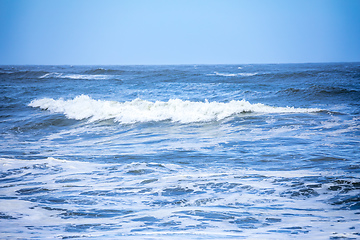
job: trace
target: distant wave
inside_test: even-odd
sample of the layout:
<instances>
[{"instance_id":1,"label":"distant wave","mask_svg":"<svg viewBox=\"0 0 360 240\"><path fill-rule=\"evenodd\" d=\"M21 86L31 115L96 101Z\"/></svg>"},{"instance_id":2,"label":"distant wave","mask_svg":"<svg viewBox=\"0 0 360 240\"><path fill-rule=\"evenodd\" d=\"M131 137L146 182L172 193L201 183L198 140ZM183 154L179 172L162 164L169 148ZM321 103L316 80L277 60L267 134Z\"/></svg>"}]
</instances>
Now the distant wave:
<instances>
[{"instance_id":1,"label":"distant wave","mask_svg":"<svg viewBox=\"0 0 360 240\"><path fill-rule=\"evenodd\" d=\"M320 94L336 94L334 95L341 94L358 93L358 91L353 89L348 89L340 87L327 86L323 86L315 85L311 87L311 89L312 91Z\"/></svg>"},{"instance_id":2,"label":"distant wave","mask_svg":"<svg viewBox=\"0 0 360 240\"><path fill-rule=\"evenodd\" d=\"M269 72L265 72L261 74L263 76L268 78L277 79L296 79L315 78L328 78L329 76L333 77L340 76L346 76L350 78L355 78L356 80L359 76L357 72L357 71L350 69L315 69L313 70L302 70L292 71L294 70L289 71Z\"/></svg>"},{"instance_id":3,"label":"distant wave","mask_svg":"<svg viewBox=\"0 0 360 240\"><path fill-rule=\"evenodd\" d=\"M14 78L22 79L23 78L38 78L44 75L49 74L49 72L43 71L34 71L30 70L20 71L14 71L8 70L6 71L2 71L0 72L0 76L6 76Z\"/></svg>"},{"instance_id":4,"label":"distant wave","mask_svg":"<svg viewBox=\"0 0 360 240\"><path fill-rule=\"evenodd\" d=\"M294 88L290 88L283 90L278 91L278 93L293 94L312 95L316 96L321 95L325 95L331 97L331 96L342 95L355 94L359 94L359 90L349 89L339 87L325 86L313 85L308 88L302 89Z\"/></svg>"},{"instance_id":5,"label":"distant wave","mask_svg":"<svg viewBox=\"0 0 360 240\"><path fill-rule=\"evenodd\" d=\"M71 79L95 79L93 80L100 79L107 79L112 76L106 75L100 75L82 74L67 74L52 72L54 73L47 73L39 77L40 78L54 78Z\"/></svg>"},{"instance_id":6,"label":"distant wave","mask_svg":"<svg viewBox=\"0 0 360 240\"><path fill-rule=\"evenodd\" d=\"M211 76L235 77L249 77L257 75L263 77L270 79L282 80L283 79L294 79L317 78L326 78L330 76L335 76L337 75L342 76L346 76L352 78L358 79L359 75L356 70L352 69L316 69L312 70L301 70L293 71L295 70L287 71L278 71L280 72L272 71L263 71L250 73L250 72L229 73L223 72L215 72L206 75ZM240 66L239 70L243 69Z\"/></svg>"},{"instance_id":7,"label":"distant wave","mask_svg":"<svg viewBox=\"0 0 360 240\"><path fill-rule=\"evenodd\" d=\"M102 68L97 68L95 69L89 70L84 73L88 74L92 74L94 75L99 74L103 74L107 75L111 74L114 75L118 75L122 74L127 71L121 70L106 69Z\"/></svg>"},{"instance_id":8,"label":"distant wave","mask_svg":"<svg viewBox=\"0 0 360 240\"><path fill-rule=\"evenodd\" d=\"M256 73L223 73L215 72L212 74L207 74L210 76L217 76L232 77L243 77L254 76L258 74L259 73L254 72Z\"/></svg>"},{"instance_id":9,"label":"distant wave","mask_svg":"<svg viewBox=\"0 0 360 240\"><path fill-rule=\"evenodd\" d=\"M257 113L307 113L321 111L320 109L306 108L282 107L274 107L261 104L252 104L244 100L239 101L233 100L227 103L221 102L201 102L185 101L178 99L172 99L166 102L162 101L151 102L146 100L136 99L132 101L122 102L99 100L95 100L86 95L81 95L69 100L47 98L37 99L32 101L28 106L37 107L55 113L60 113L65 114L66 118L79 120L88 119L91 121L98 121L110 119L114 119L115 122L124 123L146 122L153 121L162 121L167 120L184 123L218 121L237 114L254 112Z\"/></svg>"}]
</instances>

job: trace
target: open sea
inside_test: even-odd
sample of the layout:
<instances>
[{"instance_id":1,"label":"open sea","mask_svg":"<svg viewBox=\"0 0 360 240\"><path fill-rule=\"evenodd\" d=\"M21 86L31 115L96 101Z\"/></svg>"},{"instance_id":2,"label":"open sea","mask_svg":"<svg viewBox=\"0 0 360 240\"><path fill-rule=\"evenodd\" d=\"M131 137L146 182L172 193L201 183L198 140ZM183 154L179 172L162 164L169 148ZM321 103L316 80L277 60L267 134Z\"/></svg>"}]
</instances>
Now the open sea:
<instances>
[{"instance_id":1,"label":"open sea","mask_svg":"<svg viewBox=\"0 0 360 240\"><path fill-rule=\"evenodd\" d=\"M0 239L249 239L360 239L360 63L325 63L313 64L130 66L0 66Z\"/></svg>"}]
</instances>

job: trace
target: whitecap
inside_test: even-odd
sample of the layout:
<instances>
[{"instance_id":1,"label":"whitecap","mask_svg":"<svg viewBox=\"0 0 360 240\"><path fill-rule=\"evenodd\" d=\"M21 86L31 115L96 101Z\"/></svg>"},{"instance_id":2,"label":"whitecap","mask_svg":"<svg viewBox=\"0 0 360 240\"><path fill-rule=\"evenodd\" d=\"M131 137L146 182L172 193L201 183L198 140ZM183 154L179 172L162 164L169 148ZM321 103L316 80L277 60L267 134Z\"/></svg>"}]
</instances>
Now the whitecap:
<instances>
[{"instance_id":1,"label":"whitecap","mask_svg":"<svg viewBox=\"0 0 360 240\"><path fill-rule=\"evenodd\" d=\"M81 95L69 100L47 98L37 99L32 101L28 106L37 107L55 113L60 113L65 114L67 118L79 120L87 119L94 121L112 119L116 122L123 123L148 122L153 121L163 121L168 120L181 123L202 122L218 121L237 114L246 113L308 113L320 111L320 109L312 108L276 107L265 105L260 103L252 104L244 100L233 100L229 102L211 102L207 101L203 102L199 102L177 99L171 99L168 101L157 101L153 102L144 100L138 98L132 101L121 102L101 100L96 100L86 95Z\"/></svg>"},{"instance_id":2,"label":"whitecap","mask_svg":"<svg viewBox=\"0 0 360 240\"><path fill-rule=\"evenodd\" d=\"M66 74L54 72L52 73L48 73L41 76L39 78L43 79L49 78L53 78L72 79L85 79L94 80L107 79L113 77L113 75L99 75L81 74Z\"/></svg>"},{"instance_id":3,"label":"whitecap","mask_svg":"<svg viewBox=\"0 0 360 240\"><path fill-rule=\"evenodd\" d=\"M214 74L209 74L212 75L220 76L229 77L245 77L254 76L258 74L257 72L253 73L224 73L214 72Z\"/></svg>"}]
</instances>

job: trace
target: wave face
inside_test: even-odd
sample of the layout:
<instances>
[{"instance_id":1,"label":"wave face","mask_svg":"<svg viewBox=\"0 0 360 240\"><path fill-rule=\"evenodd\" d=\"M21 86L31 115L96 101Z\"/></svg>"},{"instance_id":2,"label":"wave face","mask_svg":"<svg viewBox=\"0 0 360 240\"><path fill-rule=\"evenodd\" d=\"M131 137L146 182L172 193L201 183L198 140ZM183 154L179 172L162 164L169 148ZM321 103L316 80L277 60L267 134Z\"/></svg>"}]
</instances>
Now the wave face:
<instances>
[{"instance_id":1,"label":"wave face","mask_svg":"<svg viewBox=\"0 0 360 240\"><path fill-rule=\"evenodd\" d=\"M32 101L28 106L36 107L56 113L61 113L65 114L67 118L79 120L88 119L91 121L98 121L102 120L113 119L117 122L124 123L128 123L158 121L171 120L171 121L184 123L218 121L240 113L307 113L320 111L320 109L299 108L289 107L273 107L262 104L252 104L244 100L238 101L233 100L227 103L219 102L199 102L185 101L178 99L172 99L166 102L160 101L153 102L137 99L127 102L120 102L99 100L95 100L86 95L80 95L71 100L65 100L61 99L55 100L51 98L45 98Z\"/></svg>"}]
</instances>

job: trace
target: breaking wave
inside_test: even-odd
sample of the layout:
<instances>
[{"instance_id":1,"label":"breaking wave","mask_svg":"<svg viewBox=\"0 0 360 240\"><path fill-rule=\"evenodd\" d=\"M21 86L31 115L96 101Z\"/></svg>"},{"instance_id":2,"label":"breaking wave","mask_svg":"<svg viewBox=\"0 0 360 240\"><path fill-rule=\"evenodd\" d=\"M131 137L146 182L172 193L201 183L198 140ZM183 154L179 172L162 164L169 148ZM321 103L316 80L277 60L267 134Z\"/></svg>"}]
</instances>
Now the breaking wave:
<instances>
[{"instance_id":1,"label":"breaking wave","mask_svg":"<svg viewBox=\"0 0 360 240\"><path fill-rule=\"evenodd\" d=\"M131 101L121 102L101 100L96 100L86 95L80 95L71 100L55 99L49 98L35 99L28 106L37 107L55 113L60 113L65 114L66 118L79 120L88 119L91 121L98 121L112 119L116 122L123 123L147 122L154 121L162 121L167 120L184 123L218 121L237 114L244 113L308 113L321 111L320 109L312 108L276 107L265 105L260 103L252 104L244 100L239 101L235 100L226 103L222 102L195 102L186 100L172 99L166 102L162 101L151 102L146 100L138 99Z\"/></svg>"},{"instance_id":2,"label":"breaking wave","mask_svg":"<svg viewBox=\"0 0 360 240\"><path fill-rule=\"evenodd\" d=\"M47 73L39 77L40 78L53 78L72 79L82 79L95 80L99 80L108 79L112 76L106 75L100 75L82 74L66 74L53 72L51 73Z\"/></svg>"},{"instance_id":3,"label":"breaking wave","mask_svg":"<svg viewBox=\"0 0 360 240\"><path fill-rule=\"evenodd\" d=\"M17 79L25 79L38 78L42 78L42 76L45 76L51 73L48 72L46 71L26 70L20 71L15 71L11 69L1 69L0 72L0 77L12 78Z\"/></svg>"},{"instance_id":4,"label":"breaking wave","mask_svg":"<svg viewBox=\"0 0 360 240\"><path fill-rule=\"evenodd\" d=\"M207 74L210 76L216 76L231 77L245 77L254 76L258 74L259 73L254 72L256 73L223 73L215 72L212 74Z\"/></svg>"}]
</instances>

